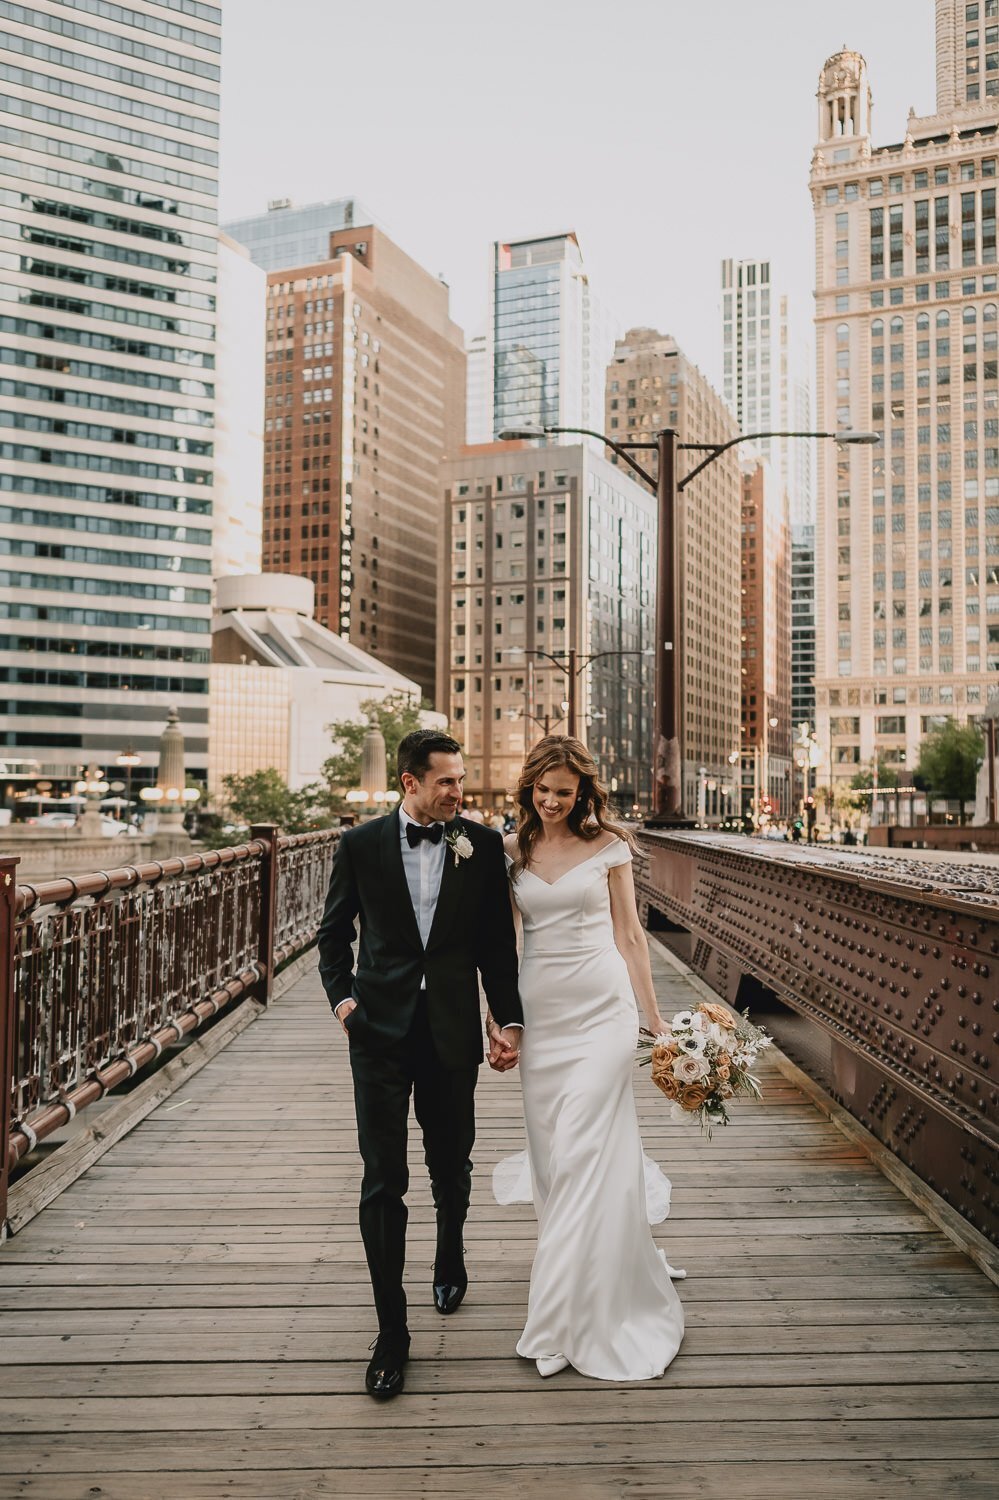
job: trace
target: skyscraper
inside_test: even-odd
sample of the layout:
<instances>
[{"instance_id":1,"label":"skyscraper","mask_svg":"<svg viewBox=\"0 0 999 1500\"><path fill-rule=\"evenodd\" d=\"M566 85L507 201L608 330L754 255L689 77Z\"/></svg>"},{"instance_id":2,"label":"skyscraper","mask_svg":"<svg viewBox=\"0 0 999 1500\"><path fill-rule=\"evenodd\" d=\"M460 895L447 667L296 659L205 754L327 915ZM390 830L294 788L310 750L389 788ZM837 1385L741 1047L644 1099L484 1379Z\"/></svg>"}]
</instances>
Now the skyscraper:
<instances>
[{"instance_id":1,"label":"skyscraper","mask_svg":"<svg viewBox=\"0 0 999 1500\"><path fill-rule=\"evenodd\" d=\"M709 822L722 821L737 803L730 754L738 758L740 742L740 542L742 483L737 452L734 448L706 468L681 497L675 537L680 550L683 694L681 735L684 761L685 813ZM674 338L649 329L633 329L617 342L606 376L606 432L620 442L653 440L656 430L669 426L677 431L680 443L725 443L738 432L728 407L695 365L680 350Z\"/></svg>"},{"instance_id":2,"label":"skyscraper","mask_svg":"<svg viewBox=\"0 0 999 1500\"><path fill-rule=\"evenodd\" d=\"M772 285L770 260L726 260L722 262L723 395L743 433L801 431L810 428L810 392L805 370L806 354L796 340L789 316L788 297ZM807 441L766 438L754 444L788 494L791 525L809 524L812 506L811 447Z\"/></svg>"},{"instance_id":3,"label":"skyscraper","mask_svg":"<svg viewBox=\"0 0 999 1500\"><path fill-rule=\"evenodd\" d=\"M883 148L873 145L867 64L858 52L842 51L826 61L819 82L819 134L811 175L817 242L816 332L819 426L876 429L883 437L877 449L820 449L817 518L817 718L820 745L831 759L833 775L846 780L875 759L912 766L924 731L942 715L972 716L999 691L999 298L996 258L996 180L999 155L999 33L996 0L937 0L937 114L907 119L903 140Z\"/></svg>"},{"instance_id":4,"label":"skyscraper","mask_svg":"<svg viewBox=\"0 0 999 1500\"><path fill-rule=\"evenodd\" d=\"M261 571L266 289L266 273L253 263L245 249L220 232L218 252L218 360L214 494L213 576L221 577Z\"/></svg>"},{"instance_id":5,"label":"skyscraper","mask_svg":"<svg viewBox=\"0 0 999 1500\"><path fill-rule=\"evenodd\" d=\"M273 267L275 243L287 254L317 249L314 224L302 241L285 208L234 225L254 255L269 263L264 430L263 570L300 574L314 581L319 621L433 693L435 682L436 578L441 500L438 472L441 456L459 450L465 431L465 358L462 331L450 320L448 287L417 264L372 224L326 230L321 252L311 260Z\"/></svg>"},{"instance_id":6,"label":"skyscraper","mask_svg":"<svg viewBox=\"0 0 999 1500\"><path fill-rule=\"evenodd\" d=\"M791 716L796 736L802 723L807 723L811 732L815 726L815 680L816 662L815 639L815 560L814 525L793 528L791 555Z\"/></svg>"},{"instance_id":7,"label":"skyscraper","mask_svg":"<svg viewBox=\"0 0 999 1500\"><path fill-rule=\"evenodd\" d=\"M61 787L90 760L107 769L127 743L152 766L169 708L178 708L191 772L205 773L211 597L213 422L215 401L216 213L220 11L208 3L167 5L135 0L128 7L80 2L49 7L4 6L5 91L0 97L3 273L0 282L0 331L3 335L0 614L0 747L8 777L44 777Z\"/></svg>"},{"instance_id":8,"label":"skyscraper","mask_svg":"<svg viewBox=\"0 0 999 1500\"><path fill-rule=\"evenodd\" d=\"M743 797L743 806L750 802L754 821L786 819L792 807L791 641L791 560L786 491L769 466L754 456L742 461L742 767L744 788L752 788L751 797Z\"/></svg>"},{"instance_id":9,"label":"skyscraper","mask_svg":"<svg viewBox=\"0 0 999 1500\"><path fill-rule=\"evenodd\" d=\"M543 238L493 244L490 319L487 335L487 404L492 413L493 433L525 424L598 428L603 406L604 373L613 347L613 333L606 315L591 287L576 235L572 232Z\"/></svg>"},{"instance_id":10,"label":"skyscraper","mask_svg":"<svg viewBox=\"0 0 999 1500\"><path fill-rule=\"evenodd\" d=\"M470 447L444 464L444 570L441 580L438 643L438 700L463 746L468 774L466 792L474 799L501 806L516 782L526 752L546 730L566 733L567 674L568 650L579 652L577 731L590 747L618 810L648 809L651 791L653 662L645 657L654 635L655 500L644 488L582 442L560 446L502 443Z\"/></svg>"},{"instance_id":11,"label":"skyscraper","mask_svg":"<svg viewBox=\"0 0 999 1500\"><path fill-rule=\"evenodd\" d=\"M487 391L489 384L486 373L487 355L487 336L479 333L468 340L466 346L466 413L465 442L470 445L484 444L492 441L492 409L487 404Z\"/></svg>"}]
</instances>

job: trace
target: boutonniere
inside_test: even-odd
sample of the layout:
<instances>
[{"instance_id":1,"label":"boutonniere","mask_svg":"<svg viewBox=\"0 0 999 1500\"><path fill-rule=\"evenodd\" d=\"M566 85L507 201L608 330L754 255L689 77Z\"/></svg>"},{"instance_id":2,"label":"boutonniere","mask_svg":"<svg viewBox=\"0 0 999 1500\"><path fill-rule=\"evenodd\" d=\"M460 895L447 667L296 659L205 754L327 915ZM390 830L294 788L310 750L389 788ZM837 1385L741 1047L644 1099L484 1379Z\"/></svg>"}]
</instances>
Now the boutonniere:
<instances>
[{"instance_id":1,"label":"boutonniere","mask_svg":"<svg viewBox=\"0 0 999 1500\"><path fill-rule=\"evenodd\" d=\"M470 858L474 852L473 844L463 829L459 821L455 820L454 824L445 831L445 841L453 854L455 867L457 868L461 860Z\"/></svg>"}]
</instances>

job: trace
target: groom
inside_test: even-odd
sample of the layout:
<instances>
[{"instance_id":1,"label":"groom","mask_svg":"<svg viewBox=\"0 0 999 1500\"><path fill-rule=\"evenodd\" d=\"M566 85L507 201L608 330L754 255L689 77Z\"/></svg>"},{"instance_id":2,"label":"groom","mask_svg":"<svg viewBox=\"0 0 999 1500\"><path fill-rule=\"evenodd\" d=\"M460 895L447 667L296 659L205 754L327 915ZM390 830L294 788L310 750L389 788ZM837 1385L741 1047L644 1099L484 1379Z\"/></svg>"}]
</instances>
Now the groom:
<instances>
[{"instance_id":1,"label":"groom","mask_svg":"<svg viewBox=\"0 0 999 1500\"><path fill-rule=\"evenodd\" d=\"M465 772L458 742L434 729L406 735L398 747L398 772L404 795L398 811L345 831L338 844L318 940L320 973L330 1004L348 1037L360 1152L364 1165L360 1204L360 1225L380 1329L364 1383L373 1396L386 1399L402 1391L409 1344L403 1277L408 1186L407 1137L410 1093L421 1130L438 1220L432 1297L439 1313L450 1314L459 1307L467 1289L462 1233L469 1203L474 1135L474 1091L483 1051L477 973L481 975L496 1027L490 1033L490 1063L502 1072L516 1061L523 1019L517 984L517 954L501 838L494 830L458 818ZM352 952L357 916L362 924L356 972Z\"/></svg>"}]
</instances>

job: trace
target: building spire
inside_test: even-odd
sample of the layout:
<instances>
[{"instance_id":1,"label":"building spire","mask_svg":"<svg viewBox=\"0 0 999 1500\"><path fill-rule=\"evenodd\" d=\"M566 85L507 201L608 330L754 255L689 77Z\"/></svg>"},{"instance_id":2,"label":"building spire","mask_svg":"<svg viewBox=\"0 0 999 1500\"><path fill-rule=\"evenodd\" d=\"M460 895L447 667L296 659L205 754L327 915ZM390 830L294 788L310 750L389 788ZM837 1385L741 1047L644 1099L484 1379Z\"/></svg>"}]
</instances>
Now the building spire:
<instances>
[{"instance_id":1,"label":"building spire","mask_svg":"<svg viewBox=\"0 0 999 1500\"><path fill-rule=\"evenodd\" d=\"M817 96L819 104L818 138L820 145L838 140L851 141L870 138L872 101L866 61L861 54L844 48L826 60L820 76Z\"/></svg>"}]
</instances>

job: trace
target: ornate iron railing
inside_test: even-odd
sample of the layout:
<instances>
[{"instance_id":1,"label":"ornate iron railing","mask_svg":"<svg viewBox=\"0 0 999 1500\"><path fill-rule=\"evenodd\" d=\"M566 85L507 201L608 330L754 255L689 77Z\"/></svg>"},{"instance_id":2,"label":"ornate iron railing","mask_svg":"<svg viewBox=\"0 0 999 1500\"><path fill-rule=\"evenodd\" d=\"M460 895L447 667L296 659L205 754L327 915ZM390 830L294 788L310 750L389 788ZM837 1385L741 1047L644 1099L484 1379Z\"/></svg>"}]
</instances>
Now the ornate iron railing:
<instances>
[{"instance_id":1,"label":"ornate iron railing","mask_svg":"<svg viewBox=\"0 0 999 1500\"><path fill-rule=\"evenodd\" d=\"M691 934L690 965L734 1006L751 1001L757 984L821 1026L831 1042L835 1098L980 1231L999 1243L999 870L970 863L957 866L853 851L820 850L725 835L642 832L635 884L652 926L655 912Z\"/></svg>"},{"instance_id":2,"label":"ornate iron railing","mask_svg":"<svg viewBox=\"0 0 999 1500\"><path fill-rule=\"evenodd\" d=\"M275 928L275 960L279 964L311 944L315 939L324 906L334 852L339 836L338 831L322 831L278 838L278 862L279 874Z\"/></svg>"},{"instance_id":3,"label":"ornate iron railing","mask_svg":"<svg viewBox=\"0 0 999 1500\"><path fill-rule=\"evenodd\" d=\"M275 828L261 825L238 847L16 888L16 860L0 858L0 1063L10 1091L0 1114L0 1228L4 1222L8 1172L41 1139L62 1127L80 1110L156 1060L162 1052L233 1001L250 995L267 1004L277 968L313 943L321 915L338 831L279 838Z\"/></svg>"}]
</instances>

